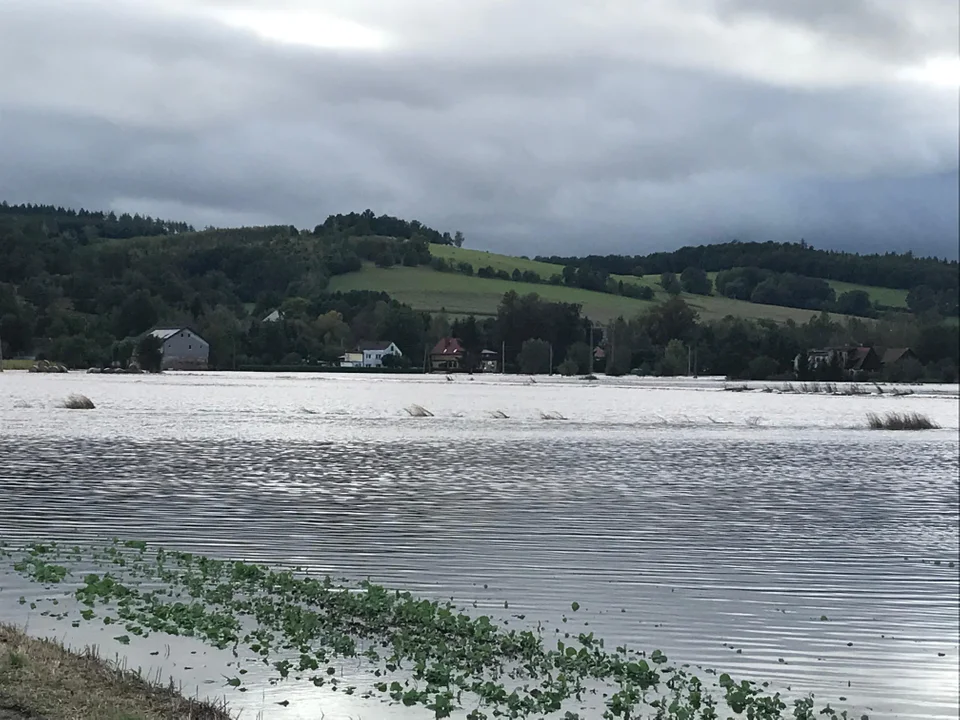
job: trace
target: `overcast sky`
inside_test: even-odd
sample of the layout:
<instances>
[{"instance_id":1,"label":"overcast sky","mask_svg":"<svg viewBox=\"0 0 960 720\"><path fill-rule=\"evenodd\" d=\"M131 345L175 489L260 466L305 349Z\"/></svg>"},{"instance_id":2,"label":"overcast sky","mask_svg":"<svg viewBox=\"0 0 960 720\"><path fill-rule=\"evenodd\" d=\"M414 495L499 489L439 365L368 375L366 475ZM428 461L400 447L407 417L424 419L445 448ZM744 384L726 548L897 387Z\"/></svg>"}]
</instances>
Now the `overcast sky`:
<instances>
[{"instance_id":1,"label":"overcast sky","mask_svg":"<svg viewBox=\"0 0 960 720\"><path fill-rule=\"evenodd\" d=\"M0 199L145 213L207 225L283 223L311 228L332 213L368 209L465 232L469 246L516 253L642 252L727 239L807 240L815 245L868 251L898 249L958 257L960 10L954 0L11 0L0 1Z\"/></svg>"}]
</instances>

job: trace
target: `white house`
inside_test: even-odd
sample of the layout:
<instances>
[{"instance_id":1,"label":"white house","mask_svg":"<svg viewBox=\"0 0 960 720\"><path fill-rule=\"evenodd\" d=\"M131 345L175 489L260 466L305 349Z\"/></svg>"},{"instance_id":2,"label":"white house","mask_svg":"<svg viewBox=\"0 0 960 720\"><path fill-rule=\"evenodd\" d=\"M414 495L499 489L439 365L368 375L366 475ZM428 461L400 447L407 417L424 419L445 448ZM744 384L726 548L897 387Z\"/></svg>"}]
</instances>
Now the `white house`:
<instances>
[{"instance_id":1,"label":"white house","mask_svg":"<svg viewBox=\"0 0 960 720\"><path fill-rule=\"evenodd\" d=\"M161 370L172 369L176 370L203 369L207 368L209 357L209 344L198 335L187 328L165 328L153 330L151 334L162 341L162 355Z\"/></svg>"},{"instance_id":2,"label":"white house","mask_svg":"<svg viewBox=\"0 0 960 720\"><path fill-rule=\"evenodd\" d=\"M265 323L272 322L277 322L283 319L284 317L283 313L279 310L274 310L263 318L261 322Z\"/></svg>"},{"instance_id":3,"label":"white house","mask_svg":"<svg viewBox=\"0 0 960 720\"><path fill-rule=\"evenodd\" d=\"M393 342L385 341L377 342L359 342L357 348L346 353L340 358L340 367L382 367L384 357L388 355L402 356L402 352Z\"/></svg>"}]
</instances>

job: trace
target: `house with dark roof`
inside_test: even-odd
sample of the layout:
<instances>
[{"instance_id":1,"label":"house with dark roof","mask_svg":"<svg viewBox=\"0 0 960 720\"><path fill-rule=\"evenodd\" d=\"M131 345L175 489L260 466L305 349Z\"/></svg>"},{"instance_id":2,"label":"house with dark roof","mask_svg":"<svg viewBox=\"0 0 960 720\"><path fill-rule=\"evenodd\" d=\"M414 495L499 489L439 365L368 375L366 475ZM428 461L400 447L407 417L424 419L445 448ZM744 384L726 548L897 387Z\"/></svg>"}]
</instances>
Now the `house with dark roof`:
<instances>
[{"instance_id":1,"label":"house with dark roof","mask_svg":"<svg viewBox=\"0 0 960 720\"><path fill-rule=\"evenodd\" d=\"M860 346L852 347L835 347L811 350L807 352L807 360L808 368L812 371L817 371L835 365L847 376L859 376L880 370L882 366L881 358L872 347Z\"/></svg>"},{"instance_id":2,"label":"house with dark roof","mask_svg":"<svg viewBox=\"0 0 960 720\"><path fill-rule=\"evenodd\" d=\"M918 359L915 353L909 348L888 348L882 352L881 359L882 365L886 367L897 364L905 360L912 359Z\"/></svg>"},{"instance_id":3,"label":"house with dark roof","mask_svg":"<svg viewBox=\"0 0 960 720\"><path fill-rule=\"evenodd\" d=\"M161 341L161 352L162 356L161 365L161 370L189 370L206 369L208 365L210 346L205 340L188 328L179 327L177 328L161 328L153 330L150 334Z\"/></svg>"},{"instance_id":4,"label":"house with dark roof","mask_svg":"<svg viewBox=\"0 0 960 720\"><path fill-rule=\"evenodd\" d=\"M391 341L360 341L353 350L347 352L339 358L341 367L382 367L384 358L389 355L396 357L401 357L402 353L397 345Z\"/></svg>"},{"instance_id":5,"label":"house with dark roof","mask_svg":"<svg viewBox=\"0 0 960 720\"><path fill-rule=\"evenodd\" d=\"M449 337L440 339L432 350L430 356L430 366L432 371L439 372L453 372L466 370L466 353L459 339Z\"/></svg>"},{"instance_id":6,"label":"house with dark roof","mask_svg":"<svg viewBox=\"0 0 960 720\"><path fill-rule=\"evenodd\" d=\"M499 354L492 350L486 349L481 352L481 363L480 368L482 372L488 373L494 373L498 372L499 366Z\"/></svg>"}]
</instances>

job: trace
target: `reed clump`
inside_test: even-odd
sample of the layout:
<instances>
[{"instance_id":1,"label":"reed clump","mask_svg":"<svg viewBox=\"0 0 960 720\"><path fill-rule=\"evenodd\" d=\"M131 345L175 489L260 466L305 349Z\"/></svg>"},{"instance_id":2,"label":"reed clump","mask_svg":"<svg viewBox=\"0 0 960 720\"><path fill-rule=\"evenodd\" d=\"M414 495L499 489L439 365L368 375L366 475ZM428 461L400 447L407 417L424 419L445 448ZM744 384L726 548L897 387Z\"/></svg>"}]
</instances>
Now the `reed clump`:
<instances>
[{"instance_id":1,"label":"reed clump","mask_svg":"<svg viewBox=\"0 0 960 720\"><path fill-rule=\"evenodd\" d=\"M561 413L553 411L547 412L540 411L540 416L542 420L565 420L568 419L561 414Z\"/></svg>"},{"instance_id":2,"label":"reed clump","mask_svg":"<svg viewBox=\"0 0 960 720\"><path fill-rule=\"evenodd\" d=\"M67 409L85 409L83 410L95 409L95 404L87 397L81 394L77 394L75 393L68 396L63 403L63 407Z\"/></svg>"},{"instance_id":3,"label":"reed clump","mask_svg":"<svg viewBox=\"0 0 960 720\"><path fill-rule=\"evenodd\" d=\"M889 412L882 416L874 413L867 414L868 428L878 430L919 430L938 429L940 426L933 422L927 417L918 413L905 413Z\"/></svg>"},{"instance_id":4,"label":"reed clump","mask_svg":"<svg viewBox=\"0 0 960 720\"><path fill-rule=\"evenodd\" d=\"M433 413L426 409L422 406L417 404L413 404L406 408L406 412L412 417L434 417Z\"/></svg>"}]
</instances>

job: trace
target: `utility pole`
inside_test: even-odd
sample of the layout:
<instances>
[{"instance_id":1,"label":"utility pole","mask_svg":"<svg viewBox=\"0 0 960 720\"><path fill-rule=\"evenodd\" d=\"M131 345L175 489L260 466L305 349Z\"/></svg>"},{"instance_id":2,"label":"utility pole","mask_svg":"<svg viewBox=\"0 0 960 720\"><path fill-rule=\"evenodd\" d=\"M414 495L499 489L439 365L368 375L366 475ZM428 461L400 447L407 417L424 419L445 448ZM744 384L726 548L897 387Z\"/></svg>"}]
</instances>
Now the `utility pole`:
<instances>
[{"instance_id":1,"label":"utility pole","mask_svg":"<svg viewBox=\"0 0 960 720\"><path fill-rule=\"evenodd\" d=\"M505 374L505 341L502 341L501 346L501 374Z\"/></svg>"},{"instance_id":2,"label":"utility pole","mask_svg":"<svg viewBox=\"0 0 960 720\"><path fill-rule=\"evenodd\" d=\"M0 372L3 372L3 356L2 339L2 335L0 335Z\"/></svg>"},{"instance_id":3,"label":"utility pole","mask_svg":"<svg viewBox=\"0 0 960 720\"><path fill-rule=\"evenodd\" d=\"M610 355L607 359L607 374L610 374L611 362L615 363L616 353L615 337L616 321L611 324L610 333L610 344L611 346ZM614 364L614 372L618 372L617 371Z\"/></svg>"},{"instance_id":4,"label":"utility pole","mask_svg":"<svg viewBox=\"0 0 960 720\"><path fill-rule=\"evenodd\" d=\"M691 376L692 366L692 349L690 345L688 345L688 359L687 376Z\"/></svg>"},{"instance_id":5,"label":"utility pole","mask_svg":"<svg viewBox=\"0 0 960 720\"><path fill-rule=\"evenodd\" d=\"M551 342L549 345L550 350L549 357L549 375L553 375L553 346Z\"/></svg>"},{"instance_id":6,"label":"utility pole","mask_svg":"<svg viewBox=\"0 0 960 720\"><path fill-rule=\"evenodd\" d=\"M594 338L594 328L591 322L590 329L590 337L589 368L589 374L592 375L594 374L594 357L595 353Z\"/></svg>"}]
</instances>

